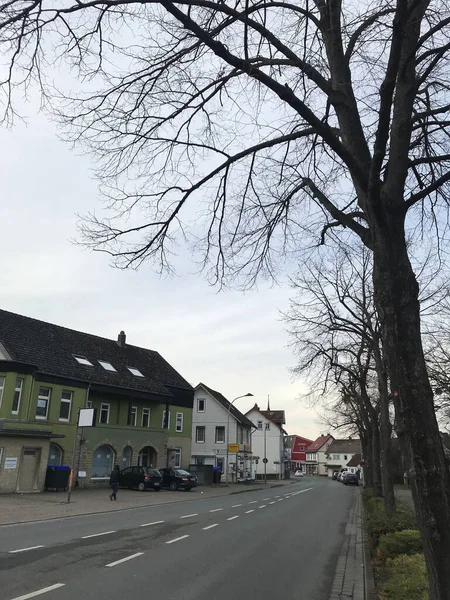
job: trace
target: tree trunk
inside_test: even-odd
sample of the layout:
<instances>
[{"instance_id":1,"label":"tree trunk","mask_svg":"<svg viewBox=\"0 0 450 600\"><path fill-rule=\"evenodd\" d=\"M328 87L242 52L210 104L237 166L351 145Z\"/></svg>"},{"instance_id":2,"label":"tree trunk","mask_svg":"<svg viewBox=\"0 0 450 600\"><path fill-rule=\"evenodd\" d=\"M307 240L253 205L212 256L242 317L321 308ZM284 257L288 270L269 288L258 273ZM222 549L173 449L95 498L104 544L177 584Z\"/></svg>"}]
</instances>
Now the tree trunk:
<instances>
[{"instance_id":1,"label":"tree trunk","mask_svg":"<svg viewBox=\"0 0 450 600\"><path fill-rule=\"evenodd\" d=\"M388 514L394 514L396 510L393 475L392 470L392 428L389 410L390 406L390 402L386 367L382 356L379 347L375 347L375 357L377 372L380 401L380 458L382 487L385 509Z\"/></svg>"},{"instance_id":2,"label":"tree trunk","mask_svg":"<svg viewBox=\"0 0 450 600\"><path fill-rule=\"evenodd\" d=\"M372 419L371 428L371 435L372 457L372 471L374 495L381 498L382 494L381 464L380 457L380 433L378 423L377 421ZM375 419L376 419L376 412L375 414Z\"/></svg>"},{"instance_id":3,"label":"tree trunk","mask_svg":"<svg viewBox=\"0 0 450 600\"><path fill-rule=\"evenodd\" d=\"M397 421L402 444L409 456L404 457L411 466L411 487L424 549L430 588L430 600L448 600L450 591L450 480L433 404L433 395L426 368L421 339L418 285L407 252L403 216L395 214L392 206L386 202L383 208L378 204L379 212L373 216L372 228L373 234L374 269L373 275L376 305L383 323L383 352L386 358L389 376L392 388Z\"/></svg>"},{"instance_id":4,"label":"tree trunk","mask_svg":"<svg viewBox=\"0 0 450 600\"><path fill-rule=\"evenodd\" d=\"M368 488L373 488L373 481L372 458L372 454L371 433L366 431L365 435L361 435L361 441L364 463L363 469L364 477L364 486Z\"/></svg>"}]
</instances>

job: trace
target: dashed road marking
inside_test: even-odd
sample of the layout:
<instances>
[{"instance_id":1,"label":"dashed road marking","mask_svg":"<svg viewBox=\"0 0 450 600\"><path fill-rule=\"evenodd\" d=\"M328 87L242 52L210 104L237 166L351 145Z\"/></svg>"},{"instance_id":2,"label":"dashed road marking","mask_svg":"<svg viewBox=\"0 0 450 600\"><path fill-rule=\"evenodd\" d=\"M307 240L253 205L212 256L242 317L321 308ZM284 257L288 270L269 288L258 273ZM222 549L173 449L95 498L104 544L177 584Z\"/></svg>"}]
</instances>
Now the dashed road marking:
<instances>
[{"instance_id":1,"label":"dashed road marking","mask_svg":"<svg viewBox=\"0 0 450 600\"><path fill-rule=\"evenodd\" d=\"M257 501L250 501L249 504L253 504L257 503Z\"/></svg>"},{"instance_id":2,"label":"dashed road marking","mask_svg":"<svg viewBox=\"0 0 450 600\"><path fill-rule=\"evenodd\" d=\"M183 535L183 536L176 538L172 540L167 541L166 544L171 544L180 541L189 537L191 537L188 535Z\"/></svg>"},{"instance_id":3,"label":"dashed road marking","mask_svg":"<svg viewBox=\"0 0 450 600\"><path fill-rule=\"evenodd\" d=\"M82 535L81 539L87 539L102 536L112 534L117 532L114 530L112 531L102 532L100 533L83 536Z\"/></svg>"},{"instance_id":4,"label":"dashed road marking","mask_svg":"<svg viewBox=\"0 0 450 600\"><path fill-rule=\"evenodd\" d=\"M267 507L265 506L267 505L262 505L257 508L261 509Z\"/></svg>"},{"instance_id":5,"label":"dashed road marking","mask_svg":"<svg viewBox=\"0 0 450 600\"><path fill-rule=\"evenodd\" d=\"M19 597L14 598L13 600L28 600L35 597L51 591L62 587L66 585L61 583L60 583L50 586L46 587L31 593L26 594Z\"/></svg>"},{"instance_id":6,"label":"dashed road marking","mask_svg":"<svg viewBox=\"0 0 450 600\"><path fill-rule=\"evenodd\" d=\"M216 523L211 525L210 525L206 527L202 528L204 530L208 530L216 527L219 525Z\"/></svg>"},{"instance_id":7,"label":"dashed road marking","mask_svg":"<svg viewBox=\"0 0 450 600\"><path fill-rule=\"evenodd\" d=\"M217 512L219 511L222 511L223 509L224 508L219 508L217 509L213 509L208 512L212 513Z\"/></svg>"},{"instance_id":8,"label":"dashed road marking","mask_svg":"<svg viewBox=\"0 0 450 600\"><path fill-rule=\"evenodd\" d=\"M227 519L229 521L239 518L239 516L237 515L235 516L233 516Z\"/></svg>"},{"instance_id":9,"label":"dashed road marking","mask_svg":"<svg viewBox=\"0 0 450 600\"><path fill-rule=\"evenodd\" d=\"M129 556L113 562L106 565L106 567L113 567L138 557L144 554L143 552L139 552Z\"/></svg>"},{"instance_id":10,"label":"dashed road marking","mask_svg":"<svg viewBox=\"0 0 450 600\"><path fill-rule=\"evenodd\" d=\"M247 514L254 512L254 509L253 509L246 511L246 515Z\"/></svg>"},{"instance_id":11,"label":"dashed road marking","mask_svg":"<svg viewBox=\"0 0 450 600\"><path fill-rule=\"evenodd\" d=\"M146 523L139 526L142 527L148 527L153 525L160 524L164 523L166 521L155 521L157 522Z\"/></svg>"},{"instance_id":12,"label":"dashed road marking","mask_svg":"<svg viewBox=\"0 0 450 600\"><path fill-rule=\"evenodd\" d=\"M273 501L268 504L272 505L276 503L276 502L277 501Z\"/></svg>"},{"instance_id":13,"label":"dashed road marking","mask_svg":"<svg viewBox=\"0 0 450 600\"><path fill-rule=\"evenodd\" d=\"M190 518L193 517L198 516L198 513L192 513L194 514L190 514L179 517L182 519Z\"/></svg>"},{"instance_id":14,"label":"dashed road marking","mask_svg":"<svg viewBox=\"0 0 450 600\"><path fill-rule=\"evenodd\" d=\"M242 506L242 504L235 504L237 505L232 505L232 508L234 508Z\"/></svg>"},{"instance_id":15,"label":"dashed road marking","mask_svg":"<svg viewBox=\"0 0 450 600\"><path fill-rule=\"evenodd\" d=\"M14 554L32 550L41 548L45 547L42 545L38 545L36 546L30 547L9 551L9 553Z\"/></svg>"},{"instance_id":16,"label":"dashed road marking","mask_svg":"<svg viewBox=\"0 0 450 600\"><path fill-rule=\"evenodd\" d=\"M264 498L263 501L271 500L270 499L270 497L266 498Z\"/></svg>"}]
</instances>

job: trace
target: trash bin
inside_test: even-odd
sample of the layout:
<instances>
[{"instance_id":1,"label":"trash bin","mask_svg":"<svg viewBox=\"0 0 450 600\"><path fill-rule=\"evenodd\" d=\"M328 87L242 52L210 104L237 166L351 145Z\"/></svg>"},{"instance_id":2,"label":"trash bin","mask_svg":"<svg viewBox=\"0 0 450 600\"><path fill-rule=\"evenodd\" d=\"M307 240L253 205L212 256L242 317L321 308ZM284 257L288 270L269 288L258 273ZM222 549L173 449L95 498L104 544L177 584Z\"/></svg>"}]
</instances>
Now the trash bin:
<instances>
[{"instance_id":1,"label":"trash bin","mask_svg":"<svg viewBox=\"0 0 450 600\"><path fill-rule=\"evenodd\" d=\"M47 468L44 489L53 489L57 490L62 489L67 489L69 480L70 472L70 467L66 466L49 466Z\"/></svg>"}]
</instances>

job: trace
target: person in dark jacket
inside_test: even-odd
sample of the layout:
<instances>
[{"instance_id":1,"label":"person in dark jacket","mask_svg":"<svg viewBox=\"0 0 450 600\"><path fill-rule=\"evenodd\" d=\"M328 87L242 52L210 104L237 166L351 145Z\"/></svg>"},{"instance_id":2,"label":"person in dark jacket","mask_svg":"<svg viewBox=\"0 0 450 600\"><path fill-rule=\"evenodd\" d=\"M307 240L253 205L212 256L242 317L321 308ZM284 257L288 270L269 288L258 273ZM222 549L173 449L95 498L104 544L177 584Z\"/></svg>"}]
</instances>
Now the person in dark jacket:
<instances>
[{"instance_id":1,"label":"person in dark jacket","mask_svg":"<svg viewBox=\"0 0 450 600\"><path fill-rule=\"evenodd\" d=\"M115 465L115 466L112 472L111 471L110 479L109 483L112 488L112 492L110 495L110 500L117 500L117 494L119 483L120 469L119 465Z\"/></svg>"}]
</instances>

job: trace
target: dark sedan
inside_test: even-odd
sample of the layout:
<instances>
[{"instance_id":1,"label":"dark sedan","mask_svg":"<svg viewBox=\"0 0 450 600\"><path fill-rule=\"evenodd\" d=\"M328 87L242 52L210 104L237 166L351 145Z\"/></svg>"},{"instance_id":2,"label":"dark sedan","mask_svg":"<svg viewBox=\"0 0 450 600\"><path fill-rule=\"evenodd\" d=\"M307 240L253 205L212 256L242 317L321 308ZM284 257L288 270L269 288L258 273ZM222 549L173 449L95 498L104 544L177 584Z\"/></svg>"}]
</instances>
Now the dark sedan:
<instances>
[{"instance_id":1,"label":"dark sedan","mask_svg":"<svg viewBox=\"0 0 450 600\"><path fill-rule=\"evenodd\" d=\"M348 472L343 475L342 482L346 485L359 485L359 481L357 475L353 473L348 473Z\"/></svg>"},{"instance_id":2,"label":"dark sedan","mask_svg":"<svg viewBox=\"0 0 450 600\"><path fill-rule=\"evenodd\" d=\"M184 470L180 469L165 468L160 470L162 475L162 487L166 487L173 491L180 489L187 491L197 486L198 480L196 476Z\"/></svg>"},{"instance_id":3,"label":"dark sedan","mask_svg":"<svg viewBox=\"0 0 450 600\"><path fill-rule=\"evenodd\" d=\"M155 468L138 466L134 466L123 469L120 473L119 480L119 487L126 487L129 489L137 489L140 491L144 491L150 489L157 491L161 490L162 477L161 473Z\"/></svg>"}]
</instances>

